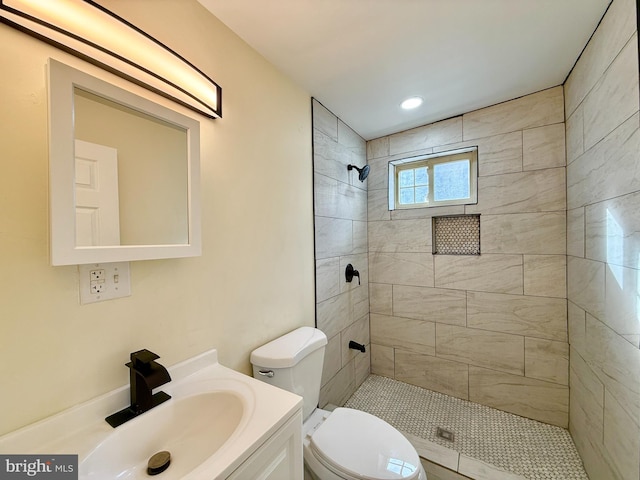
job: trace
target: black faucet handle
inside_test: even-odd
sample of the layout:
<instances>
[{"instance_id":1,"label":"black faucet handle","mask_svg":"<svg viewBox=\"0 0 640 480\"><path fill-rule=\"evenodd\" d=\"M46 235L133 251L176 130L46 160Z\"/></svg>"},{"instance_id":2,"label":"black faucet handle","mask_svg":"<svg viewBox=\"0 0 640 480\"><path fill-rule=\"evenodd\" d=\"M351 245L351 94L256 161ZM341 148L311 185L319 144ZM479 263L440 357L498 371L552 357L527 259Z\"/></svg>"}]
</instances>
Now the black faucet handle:
<instances>
[{"instance_id":1,"label":"black faucet handle","mask_svg":"<svg viewBox=\"0 0 640 480\"><path fill-rule=\"evenodd\" d=\"M152 362L161 357L158 356L158 355L146 349L143 349L138 351L130 353L130 357L133 368L140 370L146 370L150 368Z\"/></svg>"}]
</instances>

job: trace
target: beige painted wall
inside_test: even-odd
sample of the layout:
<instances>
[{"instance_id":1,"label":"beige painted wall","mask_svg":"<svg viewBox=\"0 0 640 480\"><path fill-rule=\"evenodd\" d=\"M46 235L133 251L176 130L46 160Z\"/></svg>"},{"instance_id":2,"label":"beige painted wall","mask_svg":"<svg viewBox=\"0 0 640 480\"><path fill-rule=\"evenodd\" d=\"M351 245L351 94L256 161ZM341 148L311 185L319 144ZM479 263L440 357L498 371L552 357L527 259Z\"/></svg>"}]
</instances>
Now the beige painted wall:
<instances>
[{"instance_id":1,"label":"beige painted wall","mask_svg":"<svg viewBox=\"0 0 640 480\"><path fill-rule=\"evenodd\" d=\"M249 351L265 342L300 325L314 325L314 290L311 119L310 96L286 78L193 0L139 0L134 2L104 1L106 5L187 57L223 86L223 119L212 121L201 116L203 257L131 263L132 297L83 306L78 303L78 276L76 267L50 267L48 258L47 115L44 67L49 56L78 67L81 62L6 26L0 24L0 41L11 48L0 49L1 74L0 79L0 143L2 150L0 185L0 372L3 408L0 417L0 434L9 431L126 384L129 376L124 366L130 352L145 347L159 354L164 365L171 365L209 349L218 348L221 363L249 374Z\"/></svg>"},{"instance_id":2,"label":"beige painted wall","mask_svg":"<svg viewBox=\"0 0 640 480\"><path fill-rule=\"evenodd\" d=\"M367 142L367 156L372 169L368 182L368 223L371 350L371 371L377 374L563 427L568 424L568 352L566 318L565 247L565 141L562 87L557 87L446 120ZM478 205L388 211L388 161L438 152L478 145ZM481 256L432 255L432 216L480 213Z\"/></svg>"},{"instance_id":3,"label":"beige painted wall","mask_svg":"<svg viewBox=\"0 0 640 480\"><path fill-rule=\"evenodd\" d=\"M568 317L571 349L570 388L570 430L590 479L637 479L640 475L640 313L638 308L640 277L640 144L638 54L636 3L632 0L614 0L565 84L565 108L567 132L567 245Z\"/></svg>"}]
</instances>

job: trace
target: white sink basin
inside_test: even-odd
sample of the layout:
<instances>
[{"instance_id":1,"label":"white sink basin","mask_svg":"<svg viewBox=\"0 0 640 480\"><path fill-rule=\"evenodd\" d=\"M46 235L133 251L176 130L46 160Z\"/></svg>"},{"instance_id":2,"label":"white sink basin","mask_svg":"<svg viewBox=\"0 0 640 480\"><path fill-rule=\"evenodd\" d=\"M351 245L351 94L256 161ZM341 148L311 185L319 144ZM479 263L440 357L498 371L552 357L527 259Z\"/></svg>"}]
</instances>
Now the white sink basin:
<instances>
[{"instance_id":1,"label":"white sink basin","mask_svg":"<svg viewBox=\"0 0 640 480\"><path fill-rule=\"evenodd\" d=\"M4 454L78 454L80 480L152 479L163 480L213 480L226 478L246 460L272 435L301 409L302 401L300 397L217 364L217 352L213 350L168 369L173 380L159 389L171 395L171 399L114 429L103 419L127 406L129 402L129 387L124 387L24 428L0 437L0 451ZM154 477L147 474L148 458L161 451L168 451L171 455L171 463L166 470Z\"/></svg>"},{"instance_id":2,"label":"white sink basin","mask_svg":"<svg viewBox=\"0 0 640 480\"><path fill-rule=\"evenodd\" d=\"M149 479L147 468L149 458L161 451L168 451L171 455L170 465L158 478L163 480L171 478L182 478L212 455L231 438L238 428L245 413L245 406L241 397L232 392L219 391L170 400L164 404L118 427L79 464L80 475L90 478L121 479Z\"/></svg>"}]
</instances>

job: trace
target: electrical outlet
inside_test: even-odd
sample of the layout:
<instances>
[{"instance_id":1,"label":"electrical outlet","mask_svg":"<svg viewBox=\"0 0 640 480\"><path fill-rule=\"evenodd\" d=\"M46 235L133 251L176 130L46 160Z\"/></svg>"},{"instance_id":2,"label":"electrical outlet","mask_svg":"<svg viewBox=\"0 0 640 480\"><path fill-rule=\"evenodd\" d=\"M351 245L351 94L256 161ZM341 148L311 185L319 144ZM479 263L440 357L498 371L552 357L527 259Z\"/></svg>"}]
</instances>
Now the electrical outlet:
<instances>
[{"instance_id":1,"label":"electrical outlet","mask_svg":"<svg viewBox=\"0 0 640 480\"><path fill-rule=\"evenodd\" d=\"M91 282L90 287L90 293L95 295L103 293L105 287L104 282Z\"/></svg>"},{"instance_id":2,"label":"electrical outlet","mask_svg":"<svg viewBox=\"0 0 640 480\"><path fill-rule=\"evenodd\" d=\"M116 262L118 263L78 265L80 293L80 303L83 304L93 303L102 301L131 295L129 262Z\"/></svg>"},{"instance_id":3,"label":"electrical outlet","mask_svg":"<svg viewBox=\"0 0 640 480\"><path fill-rule=\"evenodd\" d=\"M90 281L92 282L97 281L104 280L105 276L105 270L103 269L92 269L94 270L90 270Z\"/></svg>"}]
</instances>

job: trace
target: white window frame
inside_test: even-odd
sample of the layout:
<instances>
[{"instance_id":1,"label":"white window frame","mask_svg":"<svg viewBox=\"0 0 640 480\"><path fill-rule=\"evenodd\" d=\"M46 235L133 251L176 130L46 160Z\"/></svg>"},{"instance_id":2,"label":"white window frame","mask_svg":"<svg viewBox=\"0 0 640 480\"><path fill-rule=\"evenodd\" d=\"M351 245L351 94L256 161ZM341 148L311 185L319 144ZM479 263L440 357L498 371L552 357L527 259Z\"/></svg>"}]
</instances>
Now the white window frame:
<instances>
[{"instance_id":1,"label":"white window frame","mask_svg":"<svg viewBox=\"0 0 640 480\"><path fill-rule=\"evenodd\" d=\"M477 204L477 180L478 174L477 147L472 147L407 158L389 162L389 210L424 208L441 206ZM470 197L462 199L434 201L433 197L434 191L434 182L433 167L438 164L464 160L469 160L470 164L469 187ZM400 204L399 199L398 177L401 171L418 168L426 165L429 170L429 186L428 201L423 203Z\"/></svg>"}]
</instances>

